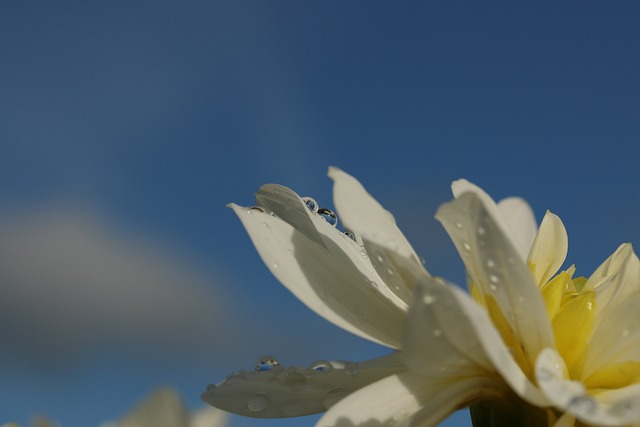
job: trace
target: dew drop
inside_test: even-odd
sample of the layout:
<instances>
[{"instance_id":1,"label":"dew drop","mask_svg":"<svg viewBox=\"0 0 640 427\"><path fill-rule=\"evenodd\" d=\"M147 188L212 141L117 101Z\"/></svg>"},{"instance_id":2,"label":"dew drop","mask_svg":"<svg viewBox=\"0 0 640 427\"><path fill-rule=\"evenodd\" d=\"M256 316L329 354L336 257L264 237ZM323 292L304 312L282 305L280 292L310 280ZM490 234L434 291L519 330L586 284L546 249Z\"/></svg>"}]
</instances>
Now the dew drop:
<instances>
[{"instance_id":1,"label":"dew drop","mask_svg":"<svg viewBox=\"0 0 640 427\"><path fill-rule=\"evenodd\" d=\"M236 373L238 374L234 374L230 375L225 379L224 384L233 384L241 382L246 381L246 377L242 374L240 373Z\"/></svg>"},{"instance_id":2,"label":"dew drop","mask_svg":"<svg viewBox=\"0 0 640 427\"><path fill-rule=\"evenodd\" d=\"M311 211L315 213L318 212L318 205L315 199L311 197L303 197L302 200L305 204Z\"/></svg>"},{"instance_id":3,"label":"dew drop","mask_svg":"<svg viewBox=\"0 0 640 427\"><path fill-rule=\"evenodd\" d=\"M343 388L339 388L331 390L327 393L323 399L322 403L324 408L328 409L334 405L352 392L353 391Z\"/></svg>"},{"instance_id":4,"label":"dew drop","mask_svg":"<svg viewBox=\"0 0 640 427\"><path fill-rule=\"evenodd\" d=\"M432 304L434 303L436 299L433 295L429 294L425 294L423 298L423 302L428 305Z\"/></svg>"},{"instance_id":5,"label":"dew drop","mask_svg":"<svg viewBox=\"0 0 640 427\"><path fill-rule=\"evenodd\" d=\"M384 257L383 259L382 255L378 254L376 257L379 262L382 263L384 262Z\"/></svg>"},{"instance_id":6,"label":"dew drop","mask_svg":"<svg viewBox=\"0 0 640 427\"><path fill-rule=\"evenodd\" d=\"M395 271L393 269L389 268L387 268L387 273L389 276L393 276L395 275Z\"/></svg>"},{"instance_id":7,"label":"dew drop","mask_svg":"<svg viewBox=\"0 0 640 427\"><path fill-rule=\"evenodd\" d=\"M495 293L496 291L497 293L498 288L496 284L491 283L489 286L490 290Z\"/></svg>"},{"instance_id":8,"label":"dew drop","mask_svg":"<svg viewBox=\"0 0 640 427\"><path fill-rule=\"evenodd\" d=\"M358 367L357 363L354 363L350 362L345 365L345 371L348 375L353 376L358 375L359 373Z\"/></svg>"},{"instance_id":9,"label":"dew drop","mask_svg":"<svg viewBox=\"0 0 640 427\"><path fill-rule=\"evenodd\" d=\"M305 376L297 372L291 372L286 375L282 381L284 385L285 385L294 389L300 389L304 388L306 384L306 380Z\"/></svg>"},{"instance_id":10,"label":"dew drop","mask_svg":"<svg viewBox=\"0 0 640 427\"><path fill-rule=\"evenodd\" d=\"M324 218L329 224L333 226L337 226L338 220L338 219L335 213L329 209L325 208L319 208L317 212L320 216Z\"/></svg>"},{"instance_id":11,"label":"dew drop","mask_svg":"<svg viewBox=\"0 0 640 427\"><path fill-rule=\"evenodd\" d=\"M467 252L471 250L471 247L468 242L464 241L463 243L463 247Z\"/></svg>"},{"instance_id":12,"label":"dew drop","mask_svg":"<svg viewBox=\"0 0 640 427\"><path fill-rule=\"evenodd\" d=\"M281 364L273 357L268 355L266 355L259 358L256 363L255 368L256 371L270 371Z\"/></svg>"},{"instance_id":13,"label":"dew drop","mask_svg":"<svg viewBox=\"0 0 640 427\"><path fill-rule=\"evenodd\" d=\"M486 262L486 264L488 268L492 268L495 267L495 263L492 259L488 259Z\"/></svg>"},{"instance_id":14,"label":"dew drop","mask_svg":"<svg viewBox=\"0 0 640 427\"><path fill-rule=\"evenodd\" d=\"M333 370L333 367L330 362L323 360L318 360L310 365L308 369L312 371L314 371L324 373Z\"/></svg>"},{"instance_id":15,"label":"dew drop","mask_svg":"<svg viewBox=\"0 0 640 427\"><path fill-rule=\"evenodd\" d=\"M461 230L462 228L463 230L463 224L461 222L457 221L456 223L455 221L455 226L456 228Z\"/></svg>"},{"instance_id":16,"label":"dew drop","mask_svg":"<svg viewBox=\"0 0 640 427\"><path fill-rule=\"evenodd\" d=\"M489 277L490 281L495 284L499 283L499 279L497 275L491 274Z\"/></svg>"},{"instance_id":17,"label":"dew drop","mask_svg":"<svg viewBox=\"0 0 640 427\"><path fill-rule=\"evenodd\" d=\"M356 239L354 233L350 231L346 230L345 230L343 234L343 236L345 236L349 238L354 241L356 241Z\"/></svg>"},{"instance_id":18,"label":"dew drop","mask_svg":"<svg viewBox=\"0 0 640 427\"><path fill-rule=\"evenodd\" d=\"M252 213L255 212L259 212L264 213L264 211L261 207L257 206L254 206L250 208L248 212Z\"/></svg>"},{"instance_id":19,"label":"dew drop","mask_svg":"<svg viewBox=\"0 0 640 427\"><path fill-rule=\"evenodd\" d=\"M365 250L364 246L361 246L361 248L360 252L363 257L366 258L368 257L366 249Z\"/></svg>"},{"instance_id":20,"label":"dew drop","mask_svg":"<svg viewBox=\"0 0 640 427\"><path fill-rule=\"evenodd\" d=\"M438 337L442 335L442 331L439 329L437 328L433 330L433 333L432 331L434 337Z\"/></svg>"},{"instance_id":21,"label":"dew drop","mask_svg":"<svg viewBox=\"0 0 640 427\"><path fill-rule=\"evenodd\" d=\"M274 263L272 266L273 269L276 269L280 266L276 263Z\"/></svg>"},{"instance_id":22,"label":"dew drop","mask_svg":"<svg viewBox=\"0 0 640 427\"><path fill-rule=\"evenodd\" d=\"M596 409L596 402L591 397L587 396L577 396L572 398L568 404L568 410L578 415L588 415L593 414Z\"/></svg>"},{"instance_id":23,"label":"dew drop","mask_svg":"<svg viewBox=\"0 0 640 427\"><path fill-rule=\"evenodd\" d=\"M537 379L540 381L546 381L551 379L552 377L552 373L548 370L543 368L537 371Z\"/></svg>"},{"instance_id":24,"label":"dew drop","mask_svg":"<svg viewBox=\"0 0 640 427\"><path fill-rule=\"evenodd\" d=\"M423 265L427 264L426 263L426 259L424 257L420 256L418 258L420 263Z\"/></svg>"},{"instance_id":25,"label":"dew drop","mask_svg":"<svg viewBox=\"0 0 640 427\"><path fill-rule=\"evenodd\" d=\"M269 399L265 396L260 394L256 394L247 400L247 409L252 412L256 413L264 411L269 405Z\"/></svg>"},{"instance_id":26,"label":"dew drop","mask_svg":"<svg viewBox=\"0 0 640 427\"><path fill-rule=\"evenodd\" d=\"M373 281L369 280L366 280L366 284L372 288L376 290L380 289L379 288L377 283Z\"/></svg>"},{"instance_id":27,"label":"dew drop","mask_svg":"<svg viewBox=\"0 0 640 427\"><path fill-rule=\"evenodd\" d=\"M478 227L477 231L478 235L485 235L486 231L483 227Z\"/></svg>"}]
</instances>

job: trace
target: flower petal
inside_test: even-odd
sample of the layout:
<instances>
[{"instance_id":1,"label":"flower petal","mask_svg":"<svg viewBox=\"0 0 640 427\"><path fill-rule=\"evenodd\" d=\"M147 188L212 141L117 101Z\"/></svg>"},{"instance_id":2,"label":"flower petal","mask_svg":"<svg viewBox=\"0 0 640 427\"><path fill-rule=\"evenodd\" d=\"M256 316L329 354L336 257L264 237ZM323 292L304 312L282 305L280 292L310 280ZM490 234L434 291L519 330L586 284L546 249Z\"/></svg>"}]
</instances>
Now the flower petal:
<instances>
[{"instance_id":1,"label":"flower petal","mask_svg":"<svg viewBox=\"0 0 640 427\"><path fill-rule=\"evenodd\" d=\"M516 233L512 230L511 226L516 226L520 223L512 219L507 219L504 214L511 215L514 213L508 205L503 208L499 208L498 204L482 189L476 185L464 179L460 179L453 182L451 186L453 194L456 199L466 192L474 193L481 200L499 228L501 229L504 235L511 243L522 260L526 260L531 245L526 246L525 242L516 237Z\"/></svg>"},{"instance_id":2,"label":"flower petal","mask_svg":"<svg viewBox=\"0 0 640 427\"><path fill-rule=\"evenodd\" d=\"M422 265L413 248L398 227L392 214L381 206L365 189L356 179L338 168L331 167L328 174L334 181L333 197L335 206L339 213L346 228L368 240L393 251L406 258L410 258L419 265Z\"/></svg>"},{"instance_id":3,"label":"flower petal","mask_svg":"<svg viewBox=\"0 0 640 427\"><path fill-rule=\"evenodd\" d=\"M240 218L264 262L277 279L310 308L331 322L359 336L396 349L401 345L402 327L406 304L384 286L381 280L367 259L363 257L360 246L347 237L342 236L336 229L316 214L311 213L305 220L297 210L279 211L287 219L292 221L296 226L266 212L231 204L230 206ZM294 192L293 204L304 204ZM285 191L280 189L280 195Z\"/></svg>"},{"instance_id":4,"label":"flower petal","mask_svg":"<svg viewBox=\"0 0 640 427\"><path fill-rule=\"evenodd\" d=\"M349 396L337 404L320 419L315 427L351 427L369 425L402 426L415 426L427 427L435 425L460 407L480 397L486 396L490 398L503 395L504 390L500 383L484 377L465 378L454 380L430 380L407 371L383 379Z\"/></svg>"},{"instance_id":5,"label":"flower petal","mask_svg":"<svg viewBox=\"0 0 640 427\"><path fill-rule=\"evenodd\" d=\"M515 239L516 247L524 260L528 255L538 230L538 226L533 212L529 204L523 199L519 197L509 197L498 202L498 208L514 235Z\"/></svg>"},{"instance_id":6,"label":"flower petal","mask_svg":"<svg viewBox=\"0 0 640 427\"><path fill-rule=\"evenodd\" d=\"M640 261L634 252L631 244L626 243L620 246L590 277L581 292L584 292L595 289L598 295L597 300L597 320L606 319L609 313L615 310L617 306L625 301L630 296L636 293L640 292Z\"/></svg>"},{"instance_id":7,"label":"flower petal","mask_svg":"<svg viewBox=\"0 0 640 427\"><path fill-rule=\"evenodd\" d=\"M536 363L535 372L538 384L555 407L571 414L577 419L588 424L606 426L622 426L628 424L628 420L609 404L595 397L588 395L583 385L579 382L565 379L567 369L561 356L555 351L551 349L544 349L540 354Z\"/></svg>"},{"instance_id":8,"label":"flower petal","mask_svg":"<svg viewBox=\"0 0 640 427\"><path fill-rule=\"evenodd\" d=\"M472 192L467 192L439 208L436 217L444 226L462 257L468 273L483 294L494 298L504 317L517 336L532 367L535 362L535 358L541 349L554 346L551 327L543 300L527 266L518 256L510 238L506 234L500 220L495 215L496 208L487 205L483 198Z\"/></svg>"},{"instance_id":9,"label":"flower petal","mask_svg":"<svg viewBox=\"0 0 640 427\"><path fill-rule=\"evenodd\" d=\"M229 414L216 408L209 407L205 407L197 411L192 415L191 420L189 427L224 427L228 425Z\"/></svg>"},{"instance_id":10,"label":"flower petal","mask_svg":"<svg viewBox=\"0 0 640 427\"><path fill-rule=\"evenodd\" d=\"M533 265L533 272L534 280L540 288L551 279L563 264L568 250L568 239L565 227L559 217L547 211L543 219L530 251L528 258L528 262Z\"/></svg>"},{"instance_id":11,"label":"flower petal","mask_svg":"<svg viewBox=\"0 0 640 427\"><path fill-rule=\"evenodd\" d=\"M279 366L269 371L240 372L230 376L220 384L210 385L202 396L204 401L222 410L242 415L259 418L276 418L301 416L323 412L354 391L366 386L388 376L406 369L397 353L387 356L358 364L353 363L320 361L313 364L308 368L296 367L283 368Z\"/></svg>"},{"instance_id":12,"label":"flower petal","mask_svg":"<svg viewBox=\"0 0 640 427\"><path fill-rule=\"evenodd\" d=\"M441 279L431 279L415 287L413 301L409 309L405 323L405 330L403 351L406 364L411 370L425 376L436 377L449 375L460 376L482 375L487 372L495 372L468 317L461 310L451 288L454 285L445 285Z\"/></svg>"},{"instance_id":13,"label":"flower petal","mask_svg":"<svg viewBox=\"0 0 640 427\"><path fill-rule=\"evenodd\" d=\"M608 368L628 362L640 363L640 312L638 308L640 304L640 292L628 297L616 306L616 309L608 312L606 317L600 320L591 337L584 366L583 377L587 379L599 370Z\"/></svg>"}]
</instances>

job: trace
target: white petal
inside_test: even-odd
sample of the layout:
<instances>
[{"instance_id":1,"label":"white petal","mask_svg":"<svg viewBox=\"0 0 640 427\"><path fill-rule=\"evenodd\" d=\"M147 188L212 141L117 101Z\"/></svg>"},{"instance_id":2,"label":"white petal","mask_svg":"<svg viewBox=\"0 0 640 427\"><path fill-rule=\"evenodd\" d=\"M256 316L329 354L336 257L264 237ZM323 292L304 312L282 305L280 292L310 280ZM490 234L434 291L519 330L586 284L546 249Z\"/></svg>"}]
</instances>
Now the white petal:
<instances>
[{"instance_id":1,"label":"white petal","mask_svg":"<svg viewBox=\"0 0 640 427\"><path fill-rule=\"evenodd\" d=\"M528 261L534 264L535 268L534 273L534 280L540 287L549 281L563 264L568 250L568 237L564 226L559 217L547 211L542 221L528 257Z\"/></svg>"},{"instance_id":2,"label":"white petal","mask_svg":"<svg viewBox=\"0 0 640 427\"><path fill-rule=\"evenodd\" d=\"M628 424L628 419L620 414L617 409L593 396L588 395L583 385L578 382L565 379L567 369L561 356L555 351L551 349L545 349L540 354L536 363L535 372L538 384L555 407L572 414L577 419L588 424L606 426L622 426Z\"/></svg>"},{"instance_id":3,"label":"white petal","mask_svg":"<svg viewBox=\"0 0 640 427\"><path fill-rule=\"evenodd\" d=\"M229 417L227 413L216 408L207 407L199 410L192 415L191 420L190 427L224 427L228 425Z\"/></svg>"},{"instance_id":4,"label":"white petal","mask_svg":"<svg viewBox=\"0 0 640 427\"><path fill-rule=\"evenodd\" d=\"M241 372L230 376L220 384L209 386L202 396L204 401L220 409L241 415L259 418L277 418L307 415L323 412L356 390L406 369L398 354L394 354L358 364L343 362L331 362L323 361L312 364L309 368L297 367L277 367L270 371Z\"/></svg>"},{"instance_id":5,"label":"white petal","mask_svg":"<svg viewBox=\"0 0 640 427\"><path fill-rule=\"evenodd\" d=\"M310 213L306 219L292 208L288 211L278 211L288 220L295 214L296 227L271 214L231 204L234 210L241 220L263 260L274 276L306 305L329 321L361 337L398 349L401 345L402 325L406 304L386 288L368 260L363 257L360 246L347 237L342 236L337 230L316 214ZM294 204L304 204L294 192Z\"/></svg>"},{"instance_id":6,"label":"white petal","mask_svg":"<svg viewBox=\"0 0 640 427\"><path fill-rule=\"evenodd\" d=\"M516 252L523 261L526 260L530 246L525 248L524 243L520 243L520 239L516 236L510 225L515 225L515 221L507 220L504 215L505 211L508 214L513 213L507 209L504 210L500 208L490 196L482 189L476 185L464 179L460 179L453 182L451 187L454 197L458 198L465 193L474 193L483 203L496 224L502 231L504 235L511 243Z\"/></svg>"},{"instance_id":7,"label":"white petal","mask_svg":"<svg viewBox=\"0 0 640 427\"><path fill-rule=\"evenodd\" d=\"M602 319L606 319L609 313L616 310L618 305L625 302L628 297L636 293L640 292L640 261L634 252L631 244L626 243L620 246L590 277L582 290L586 291L595 289L597 293L596 320L599 323Z\"/></svg>"},{"instance_id":8,"label":"white petal","mask_svg":"<svg viewBox=\"0 0 640 427\"><path fill-rule=\"evenodd\" d=\"M605 317L601 319L595 328L589 343L589 348L584 366L583 377L587 378L600 368L631 361L640 363L640 309L640 292L627 297L624 301L617 305L615 310L609 311Z\"/></svg>"},{"instance_id":9,"label":"white petal","mask_svg":"<svg viewBox=\"0 0 640 427\"><path fill-rule=\"evenodd\" d=\"M444 226L459 252L471 277L483 294L493 297L521 343L532 367L538 352L545 347L552 347L554 342L550 322L540 293L528 268L517 254L510 238L508 238L495 215L495 207L487 206L483 199L473 192L466 192L453 201L441 206L435 216Z\"/></svg>"},{"instance_id":10,"label":"white petal","mask_svg":"<svg viewBox=\"0 0 640 427\"><path fill-rule=\"evenodd\" d=\"M340 217L346 228L368 240L394 251L403 257L413 259L417 264L421 265L418 257L410 244L398 227L394 218L391 213L383 208L365 189L354 177L332 166L329 170L329 175L334 181L334 187L333 191L334 203Z\"/></svg>"},{"instance_id":11,"label":"white petal","mask_svg":"<svg viewBox=\"0 0 640 427\"><path fill-rule=\"evenodd\" d=\"M585 284L583 290L586 291L595 289L608 281L613 276L623 269L625 265L634 254L632 244L626 243L619 246L614 253L605 260L594 272L589 278ZM640 287L640 283L630 283L627 285L635 286L636 288Z\"/></svg>"},{"instance_id":12,"label":"white petal","mask_svg":"<svg viewBox=\"0 0 640 427\"><path fill-rule=\"evenodd\" d=\"M407 366L413 371L425 376L436 377L449 375L456 376L465 376L480 375L495 371L482 346L468 316L463 312L452 292L451 285L441 284L438 279L431 279L427 282L419 284L414 291L414 298L407 314L405 325L404 345L403 352ZM489 321L486 327L493 328ZM501 346L502 342L495 345Z\"/></svg>"},{"instance_id":13,"label":"white petal","mask_svg":"<svg viewBox=\"0 0 640 427\"><path fill-rule=\"evenodd\" d=\"M498 207L502 215L512 232L516 240L516 247L522 258L526 259L535 238L538 228L533 211L528 203L524 199L517 197L509 197L498 202Z\"/></svg>"},{"instance_id":14,"label":"white petal","mask_svg":"<svg viewBox=\"0 0 640 427\"><path fill-rule=\"evenodd\" d=\"M177 393L171 389L167 388L161 388L154 392L122 419L112 425L119 427L135 427L151 425L161 427L182 427L188 425L189 416L185 407Z\"/></svg>"},{"instance_id":15,"label":"white petal","mask_svg":"<svg viewBox=\"0 0 640 427\"><path fill-rule=\"evenodd\" d=\"M640 419L640 384L636 384L614 390L606 391L597 395L599 401L604 403L610 408L609 411L618 416L623 420L625 420L625 424L631 424L635 423L637 425Z\"/></svg>"},{"instance_id":16,"label":"white petal","mask_svg":"<svg viewBox=\"0 0 640 427\"><path fill-rule=\"evenodd\" d=\"M493 398L503 395L504 391L500 384L487 378L468 378L443 380L431 380L406 372L385 378L347 397L332 408L321 418L315 427L338 427L371 425L397 426L414 425L424 427L434 426L461 406L481 397Z\"/></svg>"}]
</instances>

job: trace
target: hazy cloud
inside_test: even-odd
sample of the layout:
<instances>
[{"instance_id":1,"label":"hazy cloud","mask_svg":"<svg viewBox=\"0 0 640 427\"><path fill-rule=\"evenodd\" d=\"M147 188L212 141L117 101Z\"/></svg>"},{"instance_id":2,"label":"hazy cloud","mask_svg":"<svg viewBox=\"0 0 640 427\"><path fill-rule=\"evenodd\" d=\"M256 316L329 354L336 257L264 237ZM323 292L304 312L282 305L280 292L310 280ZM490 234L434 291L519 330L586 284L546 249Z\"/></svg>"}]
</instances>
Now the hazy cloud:
<instances>
[{"instance_id":1,"label":"hazy cloud","mask_svg":"<svg viewBox=\"0 0 640 427\"><path fill-rule=\"evenodd\" d=\"M194 352L201 351L204 344L221 338L224 333L220 328L227 315L223 309L228 305L213 286L212 278L176 252L151 239L132 236L97 216L86 211L71 208L50 210L34 214L0 218L0 338L5 355L43 357L50 359L68 361L92 351L139 351L176 348Z\"/></svg>"}]
</instances>

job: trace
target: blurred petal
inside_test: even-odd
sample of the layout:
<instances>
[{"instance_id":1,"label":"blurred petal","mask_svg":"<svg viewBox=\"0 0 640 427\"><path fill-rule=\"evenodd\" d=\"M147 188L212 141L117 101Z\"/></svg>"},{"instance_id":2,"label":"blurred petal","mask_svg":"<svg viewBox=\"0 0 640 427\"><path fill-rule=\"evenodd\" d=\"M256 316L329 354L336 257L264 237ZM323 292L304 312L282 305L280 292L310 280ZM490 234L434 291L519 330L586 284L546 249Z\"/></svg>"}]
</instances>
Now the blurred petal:
<instances>
[{"instance_id":1,"label":"blurred petal","mask_svg":"<svg viewBox=\"0 0 640 427\"><path fill-rule=\"evenodd\" d=\"M319 361L307 368L298 367L280 368L269 371L241 372L230 376L223 382L215 386L211 385L202 396L203 401L223 410L242 415L260 418L273 418L301 416L323 412L351 393L383 378L406 369L398 354L394 353L388 356L361 363L333 362Z\"/></svg>"},{"instance_id":2,"label":"blurred petal","mask_svg":"<svg viewBox=\"0 0 640 427\"><path fill-rule=\"evenodd\" d=\"M380 425L415 426L427 427L435 425L460 407L481 396L501 396L504 391L500 384L486 378L472 378L443 380L431 380L405 372L385 378L349 396L336 405L321 418L316 427L376 426Z\"/></svg>"},{"instance_id":3,"label":"blurred petal","mask_svg":"<svg viewBox=\"0 0 640 427\"><path fill-rule=\"evenodd\" d=\"M117 422L108 425L114 427L183 427L189 425L189 415L180 397L176 392L169 388L161 388L152 394L136 407L127 415Z\"/></svg>"},{"instance_id":4,"label":"blurred petal","mask_svg":"<svg viewBox=\"0 0 640 427\"><path fill-rule=\"evenodd\" d=\"M495 217L496 208L489 206L473 191L461 195L456 199L440 207L436 215L449 234L464 262L468 273L484 295L488 295L495 299L504 317L519 339L532 367L535 362L535 358L541 349L554 346L553 337L550 324L542 297L526 265L517 255L514 246Z\"/></svg>"},{"instance_id":5,"label":"blurred petal","mask_svg":"<svg viewBox=\"0 0 640 427\"><path fill-rule=\"evenodd\" d=\"M515 245L522 258L526 259L531 248L538 230L538 226L533 212L530 206L524 199L517 197L509 197L498 202L498 208L513 234L515 238Z\"/></svg>"},{"instance_id":6,"label":"blurred petal","mask_svg":"<svg viewBox=\"0 0 640 427\"><path fill-rule=\"evenodd\" d=\"M361 337L395 348L400 347L402 325L406 304L387 288L363 254L360 246L349 238L344 236L322 218L310 212L300 211L299 206L305 203L293 192L289 197L293 208L276 210L283 218L253 209L230 205L241 220L263 260L275 277L311 309L333 323ZM284 194L284 188L279 188L280 194Z\"/></svg>"},{"instance_id":7,"label":"blurred petal","mask_svg":"<svg viewBox=\"0 0 640 427\"><path fill-rule=\"evenodd\" d=\"M216 408L210 407L204 407L192 415L191 420L189 427L226 427L229 423L229 414L223 411Z\"/></svg>"},{"instance_id":8,"label":"blurred petal","mask_svg":"<svg viewBox=\"0 0 640 427\"><path fill-rule=\"evenodd\" d=\"M547 211L543 219L530 251L528 258L529 263L533 265L533 275L536 283L540 288L551 279L563 264L568 250L568 237L564 226L559 217Z\"/></svg>"}]
</instances>

